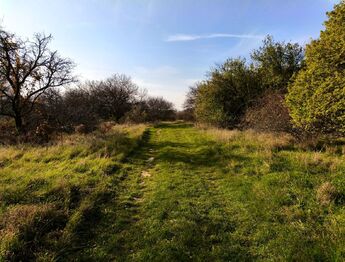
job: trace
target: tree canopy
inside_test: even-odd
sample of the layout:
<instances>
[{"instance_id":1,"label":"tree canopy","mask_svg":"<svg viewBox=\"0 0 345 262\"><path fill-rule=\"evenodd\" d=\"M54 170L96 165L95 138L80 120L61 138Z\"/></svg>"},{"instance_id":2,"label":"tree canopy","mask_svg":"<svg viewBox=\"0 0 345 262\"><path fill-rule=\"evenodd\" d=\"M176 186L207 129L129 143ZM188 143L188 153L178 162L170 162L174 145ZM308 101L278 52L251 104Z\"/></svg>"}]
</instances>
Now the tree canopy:
<instances>
[{"instance_id":1,"label":"tree canopy","mask_svg":"<svg viewBox=\"0 0 345 262\"><path fill-rule=\"evenodd\" d=\"M304 55L304 49L297 43L292 43L278 42L274 41L273 37L267 36L264 40L262 46L256 50L252 51L251 57L257 70L260 76L261 82L265 89L269 89L282 90L286 91L287 86L290 80L294 73L298 72L301 68L303 63Z\"/></svg>"}]
</instances>

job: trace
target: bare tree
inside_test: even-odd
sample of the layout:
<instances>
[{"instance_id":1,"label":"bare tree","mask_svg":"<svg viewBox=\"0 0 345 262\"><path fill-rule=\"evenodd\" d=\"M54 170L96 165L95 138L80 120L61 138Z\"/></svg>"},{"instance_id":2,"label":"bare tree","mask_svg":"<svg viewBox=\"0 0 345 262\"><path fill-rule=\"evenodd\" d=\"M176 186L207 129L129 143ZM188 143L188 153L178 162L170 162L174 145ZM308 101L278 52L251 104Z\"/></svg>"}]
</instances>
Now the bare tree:
<instances>
[{"instance_id":1,"label":"bare tree","mask_svg":"<svg viewBox=\"0 0 345 262\"><path fill-rule=\"evenodd\" d=\"M0 115L11 117L15 120L16 128L19 133L24 133L24 128L23 117L31 113L38 98L50 88L57 87L69 84L76 80L72 75L72 71L74 64L68 59L61 58L56 51L49 51L48 45L52 39L51 35L36 34L31 42L29 39L24 41L15 35L5 31L0 28Z\"/></svg>"},{"instance_id":2,"label":"bare tree","mask_svg":"<svg viewBox=\"0 0 345 262\"><path fill-rule=\"evenodd\" d=\"M184 109L190 111L194 111L196 100L198 90L200 83L198 82L194 85L189 87L188 94L187 92L186 98L184 102L183 107Z\"/></svg>"},{"instance_id":3,"label":"bare tree","mask_svg":"<svg viewBox=\"0 0 345 262\"><path fill-rule=\"evenodd\" d=\"M90 90L92 98L92 105L99 116L103 119L110 119L118 121L130 110L132 106L136 101L139 94L137 85L126 75L114 74L113 76L102 81L92 81L85 84L88 89Z\"/></svg>"},{"instance_id":4,"label":"bare tree","mask_svg":"<svg viewBox=\"0 0 345 262\"><path fill-rule=\"evenodd\" d=\"M146 102L147 110L147 115L148 121L154 122L155 121L159 121L174 120L176 112L174 108L174 104L170 102L161 97L149 97Z\"/></svg>"}]
</instances>

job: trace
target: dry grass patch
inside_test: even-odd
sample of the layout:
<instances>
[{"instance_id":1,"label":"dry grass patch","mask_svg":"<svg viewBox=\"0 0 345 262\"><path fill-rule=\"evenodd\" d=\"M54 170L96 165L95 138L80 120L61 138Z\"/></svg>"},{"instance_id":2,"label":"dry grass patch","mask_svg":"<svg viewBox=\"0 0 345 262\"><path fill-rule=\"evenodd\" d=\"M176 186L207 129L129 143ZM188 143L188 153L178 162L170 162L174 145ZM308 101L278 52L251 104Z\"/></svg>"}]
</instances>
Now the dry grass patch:
<instances>
[{"instance_id":1,"label":"dry grass patch","mask_svg":"<svg viewBox=\"0 0 345 262\"><path fill-rule=\"evenodd\" d=\"M225 142L238 142L244 145L256 146L263 149L270 149L268 150L277 149L283 149L292 146L294 142L294 138L290 134L284 133L272 133L260 132L252 130L241 131L239 130L231 130L215 128L207 128L205 127L202 129L205 134L210 135L220 141Z\"/></svg>"},{"instance_id":2,"label":"dry grass patch","mask_svg":"<svg viewBox=\"0 0 345 262\"><path fill-rule=\"evenodd\" d=\"M327 205L329 204L337 198L338 192L336 188L332 183L328 182L324 182L324 183L320 185L317 189L316 194L317 199L320 203L322 205Z\"/></svg>"},{"instance_id":3,"label":"dry grass patch","mask_svg":"<svg viewBox=\"0 0 345 262\"><path fill-rule=\"evenodd\" d=\"M35 218L39 216L43 216L47 213L53 209L53 206L49 204L36 205L34 204L29 204L27 205L15 205L9 208L0 219L1 230L0 232L1 238L5 235L14 235L20 231L20 229L32 223Z\"/></svg>"},{"instance_id":4,"label":"dry grass patch","mask_svg":"<svg viewBox=\"0 0 345 262\"><path fill-rule=\"evenodd\" d=\"M67 220L66 214L56 209L55 205L49 204L33 204L21 205L19 204L9 207L2 216L0 222L0 257L6 261L20 261L24 257L29 260L32 259L35 252L39 252L40 247L44 243L41 243L47 233L60 232L63 228Z\"/></svg>"}]
</instances>

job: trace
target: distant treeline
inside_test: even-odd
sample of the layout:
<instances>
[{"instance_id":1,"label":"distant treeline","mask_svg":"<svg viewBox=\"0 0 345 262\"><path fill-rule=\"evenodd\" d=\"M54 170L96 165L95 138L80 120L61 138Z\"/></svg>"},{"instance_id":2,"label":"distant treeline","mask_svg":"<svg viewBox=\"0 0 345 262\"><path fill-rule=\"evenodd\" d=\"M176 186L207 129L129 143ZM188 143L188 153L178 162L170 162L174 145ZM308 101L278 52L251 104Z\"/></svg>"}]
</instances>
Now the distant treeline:
<instances>
[{"instance_id":1,"label":"distant treeline","mask_svg":"<svg viewBox=\"0 0 345 262\"><path fill-rule=\"evenodd\" d=\"M107 121L113 121L117 123L139 123L152 122L166 120L173 120L175 117L175 110L172 103L160 97L153 97L147 96L145 91L141 91L129 76L116 74L111 77L100 81L87 81L62 93L55 89L51 89L44 94L36 104L36 109L31 115L38 123L32 120L28 122L38 126L45 123L52 127L61 129L61 131L73 131L74 128L82 125L85 131L89 131L96 127L100 122Z\"/></svg>"},{"instance_id":2,"label":"distant treeline","mask_svg":"<svg viewBox=\"0 0 345 262\"><path fill-rule=\"evenodd\" d=\"M211 69L205 80L197 83L189 90L184 106L184 113L198 122L228 128L252 128L262 130L291 132L298 135L344 135L345 131L345 1L336 5L333 11L328 13L329 20L325 22L325 30L321 32L320 38L310 42L305 48L296 43L276 42L271 36L267 36L261 47L251 53L251 60L249 64L244 58L231 58Z\"/></svg>"},{"instance_id":3,"label":"distant treeline","mask_svg":"<svg viewBox=\"0 0 345 262\"><path fill-rule=\"evenodd\" d=\"M37 33L32 40L23 40L15 35L0 28L0 143L23 141L48 141L52 135L62 132L71 132L77 130L81 132L92 131L100 123L104 121L127 122L133 123L158 121L175 119L176 114L173 104L160 97L150 97L134 83L129 76L116 74L111 77L101 81L89 81L81 83L73 76L74 63L68 59L60 57L57 51L51 51L48 47L52 37ZM59 87L66 87L63 91Z\"/></svg>"}]
</instances>

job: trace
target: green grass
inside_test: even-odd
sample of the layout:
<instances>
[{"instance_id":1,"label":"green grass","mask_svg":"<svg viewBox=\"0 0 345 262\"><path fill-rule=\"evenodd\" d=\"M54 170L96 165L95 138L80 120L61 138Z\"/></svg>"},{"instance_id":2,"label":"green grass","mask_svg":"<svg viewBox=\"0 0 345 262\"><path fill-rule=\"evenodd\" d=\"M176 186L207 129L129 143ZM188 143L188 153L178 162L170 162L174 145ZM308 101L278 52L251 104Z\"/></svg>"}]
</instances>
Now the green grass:
<instances>
[{"instance_id":1,"label":"green grass","mask_svg":"<svg viewBox=\"0 0 345 262\"><path fill-rule=\"evenodd\" d=\"M106 132L99 131L89 135L74 135L65 137L58 144L42 147L24 145L13 147L4 147L0 149L0 240L0 261L5 260L17 261L22 260L42 260L47 261L62 258L87 245L89 239L93 237L92 227L99 221L100 216L99 211L100 205L116 195L122 178L118 171L121 167L123 160L133 149L137 147L146 127L142 126L117 126Z\"/></svg>"},{"instance_id":2,"label":"green grass","mask_svg":"<svg viewBox=\"0 0 345 262\"><path fill-rule=\"evenodd\" d=\"M343 261L345 257L345 164L343 140L317 151L295 143L290 136L279 134L258 134L254 132L227 131L214 129L200 129L184 123L164 123L148 129L142 137L143 127L137 128L131 139L128 134L88 139L82 137L80 142L72 139L73 145L64 145L45 148L5 148L0 150L1 225L5 225L6 239L1 241L3 254L25 254L38 260L85 261L250 261L254 260L275 261ZM132 150L141 136L140 146ZM24 218L16 221L16 214Z\"/></svg>"}]
</instances>

